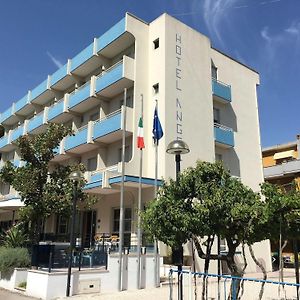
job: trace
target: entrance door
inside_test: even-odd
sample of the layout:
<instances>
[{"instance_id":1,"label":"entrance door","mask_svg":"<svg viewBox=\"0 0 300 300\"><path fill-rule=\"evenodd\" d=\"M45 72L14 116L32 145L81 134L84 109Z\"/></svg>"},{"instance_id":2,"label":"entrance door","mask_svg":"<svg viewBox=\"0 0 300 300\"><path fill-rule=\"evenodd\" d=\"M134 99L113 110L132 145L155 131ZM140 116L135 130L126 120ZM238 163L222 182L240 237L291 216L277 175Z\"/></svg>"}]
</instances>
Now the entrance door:
<instances>
[{"instance_id":1,"label":"entrance door","mask_svg":"<svg viewBox=\"0 0 300 300\"><path fill-rule=\"evenodd\" d=\"M95 210L91 210L89 211L85 211L83 212L82 221L82 244L83 248L91 248L93 247L95 242L94 239L96 228L96 212Z\"/></svg>"}]
</instances>

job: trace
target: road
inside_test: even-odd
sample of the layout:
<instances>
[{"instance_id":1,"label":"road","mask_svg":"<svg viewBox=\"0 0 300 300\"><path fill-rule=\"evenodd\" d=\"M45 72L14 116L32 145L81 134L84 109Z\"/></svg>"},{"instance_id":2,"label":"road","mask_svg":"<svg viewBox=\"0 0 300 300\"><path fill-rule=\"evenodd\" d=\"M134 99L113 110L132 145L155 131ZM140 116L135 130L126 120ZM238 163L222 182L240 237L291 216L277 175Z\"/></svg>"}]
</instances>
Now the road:
<instances>
[{"instance_id":1,"label":"road","mask_svg":"<svg viewBox=\"0 0 300 300\"><path fill-rule=\"evenodd\" d=\"M0 299L11 300L37 300L37 298L34 298L22 295L22 294L12 292L2 289L0 289Z\"/></svg>"}]
</instances>

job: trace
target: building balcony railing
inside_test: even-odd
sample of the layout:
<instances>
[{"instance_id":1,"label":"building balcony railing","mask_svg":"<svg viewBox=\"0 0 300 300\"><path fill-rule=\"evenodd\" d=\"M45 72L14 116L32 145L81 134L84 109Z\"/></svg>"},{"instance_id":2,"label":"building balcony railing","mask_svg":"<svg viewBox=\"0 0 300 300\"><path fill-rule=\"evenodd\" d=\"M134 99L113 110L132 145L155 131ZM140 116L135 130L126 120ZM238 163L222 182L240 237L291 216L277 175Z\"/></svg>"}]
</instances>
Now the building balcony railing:
<instances>
[{"instance_id":1,"label":"building balcony railing","mask_svg":"<svg viewBox=\"0 0 300 300\"><path fill-rule=\"evenodd\" d=\"M234 134L232 129L223 125L216 123L214 125L214 133L215 141L219 146L227 148L234 147Z\"/></svg>"},{"instance_id":2,"label":"building balcony railing","mask_svg":"<svg viewBox=\"0 0 300 300\"><path fill-rule=\"evenodd\" d=\"M44 110L39 113L31 119L29 120L27 130L28 133L35 133L34 131L47 123L47 117L48 111L46 107Z\"/></svg>"},{"instance_id":3,"label":"building balcony railing","mask_svg":"<svg viewBox=\"0 0 300 300\"><path fill-rule=\"evenodd\" d=\"M76 106L80 104L84 101L88 99L93 94L91 91L91 81L89 81L87 82L71 93L69 95L69 109L71 109L71 110Z\"/></svg>"},{"instance_id":4,"label":"building balcony railing","mask_svg":"<svg viewBox=\"0 0 300 300\"><path fill-rule=\"evenodd\" d=\"M292 160L281 164L268 167L265 167L264 170L264 176L267 180L268 179L285 176L292 175L300 172L300 161L299 159L297 160Z\"/></svg>"},{"instance_id":5,"label":"building balcony railing","mask_svg":"<svg viewBox=\"0 0 300 300\"><path fill-rule=\"evenodd\" d=\"M124 33L125 33L126 27L126 19L124 18L121 20L107 31L97 39L97 52L99 52L103 49L110 44Z\"/></svg>"},{"instance_id":6,"label":"building balcony railing","mask_svg":"<svg viewBox=\"0 0 300 300\"><path fill-rule=\"evenodd\" d=\"M10 133L6 135L4 135L4 136L0 138L0 150L4 150L4 148L10 144L10 141L11 137L10 139L11 134Z\"/></svg>"},{"instance_id":7,"label":"building balcony railing","mask_svg":"<svg viewBox=\"0 0 300 300\"><path fill-rule=\"evenodd\" d=\"M84 125L86 126L81 127L75 134L74 136L70 136L66 138L64 147L65 151L69 151L70 150L78 147L82 145L87 144L88 140L87 141L88 133L88 125Z\"/></svg>"},{"instance_id":8,"label":"building balcony railing","mask_svg":"<svg viewBox=\"0 0 300 300\"><path fill-rule=\"evenodd\" d=\"M15 103L15 112L17 113L23 109L23 108L29 104L30 104L30 99L28 94Z\"/></svg>"},{"instance_id":9,"label":"building balcony railing","mask_svg":"<svg viewBox=\"0 0 300 300\"><path fill-rule=\"evenodd\" d=\"M22 125L16 128L16 129L12 131L11 138L11 142L13 142L17 140L18 138L24 134L24 125Z\"/></svg>"},{"instance_id":10,"label":"building balcony railing","mask_svg":"<svg viewBox=\"0 0 300 300\"><path fill-rule=\"evenodd\" d=\"M231 86L221 82L215 79L212 79L212 89L213 95L215 99L224 103L230 103L231 101Z\"/></svg>"},{"instance_id":11,"label":"building balcony railing","mask_svg":"<svg viewBox=\"0 0 300 300\"><path fill-rule=\"evenodd\" d=\"M72 72L82 65L91 58L94 54L94 43L92 43L78 54L71 60L71 63L70 72Z\"/></svg>"},{"instance_id":12,"label":"building balcony railing","mask_svg":"<svg viewBox=\"0 0 300 300\"><path fill-rule=\"evenodd\" d=\"M47 90L49 86L48 85L49 78L45 80L35 88L31 91L31 98L32 100L36 98L42 94Z\"/></svg>"},{"instance_id":13,"label":"building balcony railing","mask_svg":"<svg viewBox=\"0 0 300 300\"><path fill-rule=\"evenodd\" d=\"M51 121L60 115L64 113L65 109L65 104L64 102L65 98L62 98L53 105L49 107L48 114L48 121Z\"/></svg>"},{"instance_id":14,"label":"building balcony railing","mask_svg":"<svg viewBox=\"0 0 300 300\"><path fill-rule=\"evenodd\" d=\"M105 97L112 97L122 92L124 88L128 88L133 85L134 75L134 59L131 58L124 55L123 59L102 73L96 78L95 89L96 94L101 95Z\"/></svg>"},{"instance_id":15,"label":"building balcony railing","mask_svg":"<svg viewBox=\"0 0 300 300\"><path fill-rule=\"evenodd\" d=\"M14 111L15 113L14 106L13 104L11 107L10 107L5 111L1 114L0 119L0 123L5 123L5 121L6 121L12 117L14 116Z\"/></svg>"},{"instance_id":16,"label":"building balcony railing","mask_svg":"<svg viewBox=\"0 0 300 300\"><path fill-rule=\"evenodd\" d=\"M63 66L51 75L50 86L53 86L54 85L59 81L68 75L68 64L66 64Z\"/></svg>"}]
</instances>

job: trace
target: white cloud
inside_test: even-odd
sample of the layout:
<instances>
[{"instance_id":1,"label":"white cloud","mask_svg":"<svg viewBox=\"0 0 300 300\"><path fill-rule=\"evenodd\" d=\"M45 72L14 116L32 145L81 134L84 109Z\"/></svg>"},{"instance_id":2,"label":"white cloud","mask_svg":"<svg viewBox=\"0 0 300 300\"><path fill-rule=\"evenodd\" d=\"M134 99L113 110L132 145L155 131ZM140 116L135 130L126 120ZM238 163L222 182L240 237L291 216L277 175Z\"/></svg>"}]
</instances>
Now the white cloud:
<instances>
[{"instance_id":1,"label":"white cloud","mask_svg":"<svg viewBox=\"0 0 300 300\"><path fill-rule=\"evenodd\" d=\"M211 35L215 35L222 44L223 42L221 32L222 24L224 20L228 17L228 11L239 1L237 0L213 0L215 1L208 0L204 0L203 5L203 15L205 23Z\"/></svg>"},{"instance_id":2,"label":"white cloud","mask_svg":"<svg viewBox=\"0 0 300 300\"><path fill-rule=\"evenodd\" d=\"M299 35L300 33L300 21L298 22L294 22L286 29L285 30L286 33L294 35Z\"/></svg>"},{"instance_id":3,"label":"white cloud","mask_svg":"<svg viewBox=\"0 0 300 300\"><path fill-rule=\"evenodd\" d=\"M261 31L260 33L263 39L269 43L273 40L272 39L269 34L269 30L267 26L265 26Z\"/></svg>"},{"instance_id":4,"label":"white cloud","mask_svg":"<svg viewBox=\"0 0 300 300\"><path fill-rule=\"evenodd\" d=\"M63 65L63 63L62 63L56 58L48 51L46 53L53 63L59 68L61 68Z\"/></svg>"}]
</instances>

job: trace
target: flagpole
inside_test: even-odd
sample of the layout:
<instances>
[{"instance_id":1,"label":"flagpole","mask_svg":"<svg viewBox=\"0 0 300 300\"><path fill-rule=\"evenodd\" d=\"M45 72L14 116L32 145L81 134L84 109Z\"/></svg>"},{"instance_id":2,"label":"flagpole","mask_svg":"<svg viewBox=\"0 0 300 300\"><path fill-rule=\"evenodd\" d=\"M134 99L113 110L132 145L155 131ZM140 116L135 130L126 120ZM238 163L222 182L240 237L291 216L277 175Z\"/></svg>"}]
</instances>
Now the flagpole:
<instances>
[{"instance_id":1,"label":"flagpole","mask_svg":"<svg viewBox=\"0 0 300 300\"><path fill-rule=\"evenodd\" d=\"M158 243L156 237L154 237L154 256L155 264L154 281L157 288L159 285L159 278L158 271L159 273L158 264ZM158 144L158 140L156 139L154 139L155 147L155 186L154 197L157 198L158 186ZM156 99L155 109L157 110L158 102Z\"/></svg>"},{"instance_id":2,"label":"flagpole","mask_svg":"<svg viewBox=\"0 0 300 300\"><path fill-rule=\"evenodd\" d=\"M123 130L122 133L122 156L121 167L122 171L121 178L120 202L120 207L119 228L119 269L118 284L119 292L123 290L122 284L123 266L123 259L122 254L124 239L124 187L125 165L125 145L126 139L125 141L126 135L126 108L127 102L126 104L127 96L127 90L125 87L124 92L124 100L123 105L124 113L122 125Z\"/></svg>"},{"instance_id":3,"label":"flagpole","mask_svg":"<svg viewBox=\"0 0 300 300\"><path fill-rule=\"evenodd\" d=\"M137 237L137 250L138 258L137 287L139 289L141 289L141 237L141 218L140 214L142 209L142 177L143 157L143 148L140 148L140 156L139 177L138 198L138 208ZM143 96L141 93L141 117L143 121Z\"/></svg>"}]
</instances>

